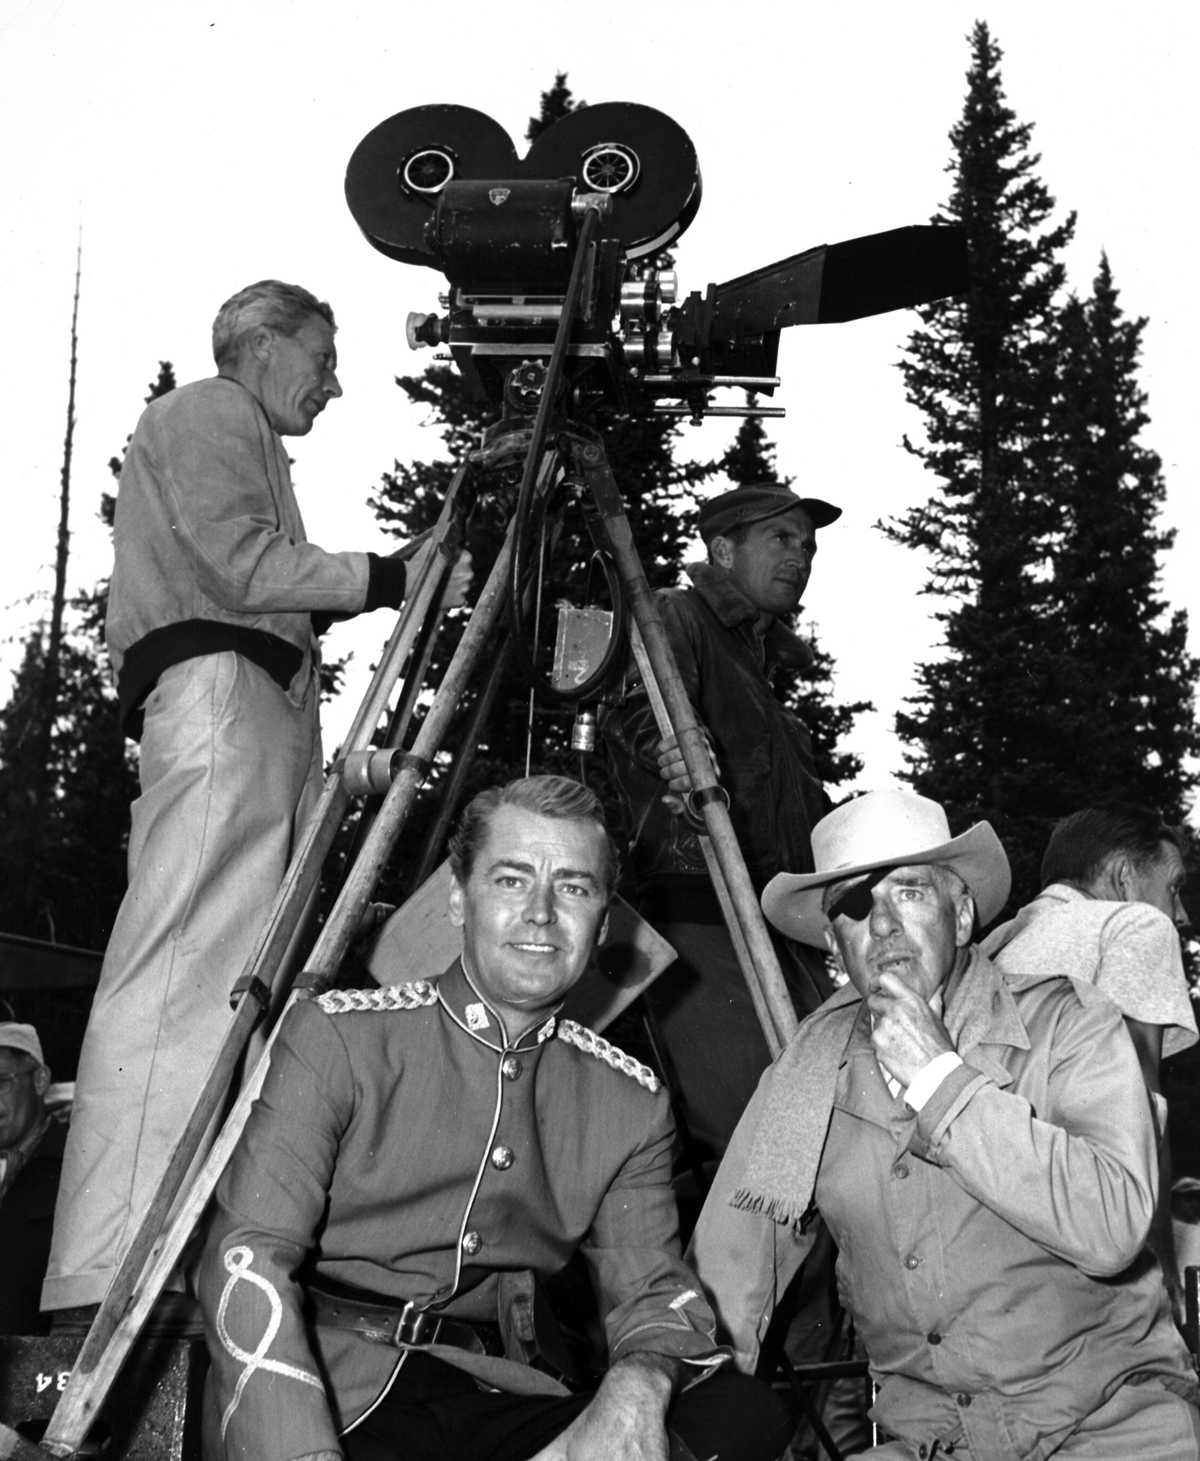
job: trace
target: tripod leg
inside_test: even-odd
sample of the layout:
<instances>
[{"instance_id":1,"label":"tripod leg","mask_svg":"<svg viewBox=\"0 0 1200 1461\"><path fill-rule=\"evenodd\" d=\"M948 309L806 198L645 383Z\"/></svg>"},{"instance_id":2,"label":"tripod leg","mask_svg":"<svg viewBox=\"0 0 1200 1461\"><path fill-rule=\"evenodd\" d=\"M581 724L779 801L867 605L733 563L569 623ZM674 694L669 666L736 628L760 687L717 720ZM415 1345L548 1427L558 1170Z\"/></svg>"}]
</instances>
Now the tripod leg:
<instances>
[{"instance_id":1,"label":"tripod leg","mask_svg":"<svg viewBox=\"0 0 1200 1461\"><path fill-rule=\"evenodd\" d=\"M799 1024L718 783L705 738L688 699L635 545L618 488L601 445L576 439L571 444L575 468L583 473L599 513L658 687L694 787L692 803L700 809L751 963L743 967L772 1057L779 1053Z\"/></svg>"},{"instance_id":2,"label":"tripod leg","mask_svg":"<svg viewBox=\"0 0 1200 1461\"><path fill-rule=\"evenodd\" d=\"M779 1053L773 1040L775 1024L763 991L754 973L754 962L744 936L739 918L709 836L702 834L699 838L701 849L726 923L739 965L743 972L755 1009L773 1058ZM672 722L639 628L636 622L630 625L630 642L660 733L665 737L673 733Z\"/></svg>"},{"instance_id":3,"label":"tripod leg","mask_svg":"<svg viewBox=\"0 0 1200 1461\"><path fill-rule=\"evenodd\" d=\"M391 718L383 744L383 749L394 749L402 746L437 643L445 611L441 608L423 624L420 637L412 652L412 658L401 695ZM365 800L361 806L350 845L346 852L342 873L342 881L355 862L367 835L378 813L381 798L377 796Z\"/></svg>"},{"instance_id":4,"label":"tripod leg","mask_svg":"<svg viewBox=\"0 0 1200 1461\"><path fill-rule=\"evenodd\" d=\"M516 524L514 518L503 546L411 750L402 757L400 768L320 936L297 987L321 991L333 980L354 936L363 911L446 734L459 698L475 671L481 655L502 610Z\"/></svg>"},{"instance_id":5,"label":"tripod leg","mask_svg":"<svg viewBox=\"0 0 1200 1461\"><path fill-rule=\"evenodd\" d=\"M491 667L478 695L444 789L438 812L424 839L416 868L407 890L409 897L420 888L432 872L461 798L463 787L485 726L489 718L511 657L507 636L502 634L495 648Z\"/></svg>"},{"instance_id":6,"label":"tripod leg","mask_svg":"<svg viewBox=\"0 0 1200 1461\"><path fill-rule=\"evenodd\" d=\"M346 754L367 748L425 619L439 612L445 566L455 558L459 505L469 469L464 467L455 475L433 535L439 546L414 584L351 729L339 761L328 778L246 968L234 988L235 1011L181 1136L176 1142L160 1182L106 1293L41 1445L59 1456L78 1450L124 1358L174 1265L174 1257L154 1286L142 1281L142 1274L214 1114L224 1105L249 1036L269 998L277 971L318 881L323 863L350 798L340 771ZM130 1305L140 1288L140 1317L133 1323Z\"/></svg>"}]
</instances>

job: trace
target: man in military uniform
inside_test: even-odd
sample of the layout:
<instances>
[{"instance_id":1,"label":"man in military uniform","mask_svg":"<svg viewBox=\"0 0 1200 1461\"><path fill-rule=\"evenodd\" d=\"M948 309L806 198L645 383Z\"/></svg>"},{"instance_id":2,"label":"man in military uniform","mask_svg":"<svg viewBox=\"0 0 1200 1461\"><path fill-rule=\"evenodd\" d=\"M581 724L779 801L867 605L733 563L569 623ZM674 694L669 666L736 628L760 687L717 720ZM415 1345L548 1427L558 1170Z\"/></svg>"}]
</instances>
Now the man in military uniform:
<instances>
[{"instance_id":1,"label":"man in military uniform","mask_svg":"<svg viewBox=\"0 0 1200 1461\"><path fill-rule=\"evenodd\" d=\"M667 1101L654 1074L591 1032L555 1015L602 934L616 863L594 795L562 777L534 777L484 792L472 802L452 843L451 918L463 928L464 955L437 981L331 994L294 1007L281 1027L261 1095L216 1196L217 1212L201 1269L201 1293L213 1363L206 1418L210 1456L237 1461L444 1459L594 1458L777 1457L791 1429L779 1402L755 1380L713 1373L726 1356L713 1342L714 1319L680 1253L670 1171L673 1132ZM581 1249L589 1267L606 1333L609 1367L597 1391L571 1393L569 1360L541 1289Z\"/></svg>"}]
</instances>

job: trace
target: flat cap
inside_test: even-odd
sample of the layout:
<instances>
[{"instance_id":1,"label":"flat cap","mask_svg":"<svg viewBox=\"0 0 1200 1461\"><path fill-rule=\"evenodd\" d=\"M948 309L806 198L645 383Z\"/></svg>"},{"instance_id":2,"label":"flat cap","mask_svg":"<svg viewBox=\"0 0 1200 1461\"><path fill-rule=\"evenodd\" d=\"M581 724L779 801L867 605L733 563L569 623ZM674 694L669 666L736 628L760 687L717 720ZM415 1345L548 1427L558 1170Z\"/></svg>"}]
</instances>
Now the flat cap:
<instances>
[{"instance_id":1,"label":"flat cap","mask_svg":"<svg viewBox=\"0 0 1200 1461\"><path fill-rule=\"evenodd\" d=\"M0 1048L10 1048L31 1056L40 1064L45 1064L40 1040L34 1027L29 1024L13 1022L0 1022Z\"/></svg>"},{"instance_id":2,"label":"flat cap","mask_svg":"<svg viewBox=\"0 0 1200 1461\"><path fill-rule=\"evenodd\" d=\"M703 503L699 512L699 532L706 545L714 536L727 534L733 528L771 518L797 508L803 509L811 519L815 528L823 528L841 517L842 509L819 499L800 497L778 481L737 487Z\"/></svg>"}]
</instances>

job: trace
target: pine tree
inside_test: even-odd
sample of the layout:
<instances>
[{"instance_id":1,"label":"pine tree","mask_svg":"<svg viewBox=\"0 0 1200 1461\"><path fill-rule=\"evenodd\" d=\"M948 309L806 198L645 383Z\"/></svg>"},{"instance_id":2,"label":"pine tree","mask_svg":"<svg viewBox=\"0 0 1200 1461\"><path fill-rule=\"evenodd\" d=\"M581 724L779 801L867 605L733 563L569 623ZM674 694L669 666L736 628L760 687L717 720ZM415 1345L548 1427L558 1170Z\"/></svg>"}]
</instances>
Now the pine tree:
<instances>
[{"instance_id":1,"label":"pine tree","mask_svg":"<svg viewBox=\"0 0 1200 1461\"><path fill-rule=\"evenodd\" d=\"M45 669L49 635L44 622L30 630L10 699L0 713L0 897L0 929L29 936L102 951L125 888L129 806L138 793L135 763L120 728L116 698L111 685L103 639L108 584L106 580L69 600L58 658L56 709L46 748L33 730ZM162 361L158 378L149 388L148 402L175 387L171 365ZM99 516L111 529L115 498L102 492ZM40 776L49 790L43 807L29 793ZM118 476L121 459L112 458L109 467Z\"/></svg>"},{"instance_id":2,"label":"pine tree","mask_svg":"<svg viewBox=\"0 0 1200 1461\"><path fill-rule=\"evenodd\" d=\"M29 734L30 714L44 669L48 630L40 623L29 633L10 699L0 716L0 928L26 936L103 951L126 887L126 859L131 803L138 794L136 757L122 733L104 645L108 579L68 600L59 659L57 710L43 767L50 789L46 815L38 815L28 793L34 744ZM36 1024L56 1079L72 1078L91 1002L89 989L15 991L8 1001L13 1017ZM148 387L147 403L176 387L170 362L160 362L158 378ZM99 515L106 527L112 528L116 497L102 491ZM120 473L124 451L107 464L115 477Z\"/></svg>"},{"instance_id":3,"label":"pine tree","mask_svg":"<svg viewBox=\"0 0 1200 1461\"><path fill-rule=\"evenodd\" d=\"M894 540L926 551L932 560L926 591L949 602L936 616L944 628L946 656L917 667L918 694L896 721L900 738L918 749L906 759L915 789L944 803L954 829L982 817L993 823L1013 858L1017 896L1028 895L1047 807L1044 752L1053 729L1058 657L1049 583L1054 514L1043 436L1054 392L1055 301L1065 279L1060 253L1072 235L1074 218L1049 227L1054 201L1034 172L1039 158L1028 151L1032 127L1018 123L1005 102L999 72L1001 53L982 21L974 26L966 106L952 133L952 198L935 221L959 223L967 232L973 282L967 295L925 307L902 364L908 398L925 415L925 443L904 443L939 480L940 493L884 529Z\"/></svg>"},{"instance_id":4,"label":"pine tree","mask_svg":"<svg viewBox=\"0 0 1200 1461\"><path fill-rule=\"evenodd\" d=\"M1060 313L1058 337L1059 386L1049 432L1058 453L1056 480L1062 508L1061 532L1055 546L1053 588L1067 671L1058 688L1060 724L1056 733L1056 761L1065 794L1079 806L1095 798L1097 787L1112 788L1112 794L1157 808L1171 823L1183 821L1188 795L1199 779L1184 763L1200 752L1192 692L1200 663L1187 653L1187 612L1168 613L1159 584L1159 555L1173 546L1174 534L1157 527L1166 491L1160 458L1138 440L1149 419L1136 373L1146 319L1125 319L1107 258L1102 256L1090 299L1069 298Z\"/></svg>"},{"instance_id":5,"label":"pine tree","mask_svg":"<svg viewBox=\"0 0 1200 1461\"><path fill-rule=\"evenodd\" d=\"M944 803L955 831L982 817L994 824L1013 862L1013 907L1036 893L1040 860L1052 822L1083 804L1114 796L1167 800L1164 811L1175 812L1188 781L1179 764L1186 736L1146 738L1149 723L1184 727L1193 671L1183 652L1183 620L1157 631L1156 554L1169 541L1152 527L1162 489L1156 460L1133 441L1145 420L1133 372L1141 325L1122 326L1114 299L1064 307L1062 251L1073 235L1074 214L1053 225L1054 201L1036 174L1031 133L1005 104L999 69L1002 54L982 22L970 36L972 56L964 114L952 131L951 198L935 221L959 223L967 230L973 280L967 296L926 306L901 365L909 399L925 416L925 440L905 445L939 481L939 493L883 530L895 541L926 551L932 563L925 591L943 600L944 657L917 666L918 693L896 720L915 789ZM1121 539L1122 593L1139 584L1129 614L1098 586L1117 587L1095 555ZM1137 669L1132 633L1154 633L1156 671ZM1126 681L1103 692L1118 639L1123 647ZM1149 774L1157 756L1165 769L1156 779Z\"/></svg>"}]
</instances>

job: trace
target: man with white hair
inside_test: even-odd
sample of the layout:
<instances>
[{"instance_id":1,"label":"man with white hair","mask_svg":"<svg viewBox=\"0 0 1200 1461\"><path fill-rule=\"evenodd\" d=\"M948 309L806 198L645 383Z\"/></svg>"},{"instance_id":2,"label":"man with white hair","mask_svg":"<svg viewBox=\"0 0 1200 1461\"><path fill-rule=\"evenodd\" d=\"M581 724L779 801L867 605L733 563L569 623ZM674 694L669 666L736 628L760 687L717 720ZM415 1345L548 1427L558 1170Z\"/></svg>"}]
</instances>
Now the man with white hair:
<instances>
[{"instance_id":1,"label":"man with white hair","mask_svg":"<svg viewBox=\"0 0 1200 1461\"><path fill-rule=\"evenodd\" d=\"M766 916L791 936L838 953L851 981L805 1022L762 1082L735 1135L696 1230L691 1257L743 1367L752 1369L775 1305L812 1245L817 1217L828 1226L839 1249L838 1286L864 1340L878 1390L874 1417L892 1439L869 1454L890 1461L928 1461L953 1454L979 1461L1149 1457L1193 1461L1200 1455L1195 1371L1170 1318L1157 1263L1143 1250L1157 1195L1155 1133L1136 1054L1118 1010L1090 986L1043 969L1005 975L970 944L974 927L997 917L1011 880L1004 850L987 822L953 839L941 806L908 792L888 790L850 801L819 822L813 833L814 873L776 877L763 895Z\"/></svg>"},{"instance_id":2,"label":"man with white hair","mask_svg":"<svg viewBox=\"0 0 1200 1461\"><path fill-rule=\"evenodd\" d=\"M54 1311L99 1303L151 1197L229 1023L229 993L250 955L322 782L317 632L332 619L402 604L407 576L403 561L364 552L328 552L307 541L282 437L306 435L329 402L341 396L331 307L300 287L269 279L245 288L220 307L211 334L218 375L174 390L147 406L128 447L117 500L107 635L125 728L141 741L140 786L129 843L129 887L111 936L82 1051L43 1307ZM470 577L466 556L453 570L451 598L460 601Z\"/></svg>"}]
</instances>

